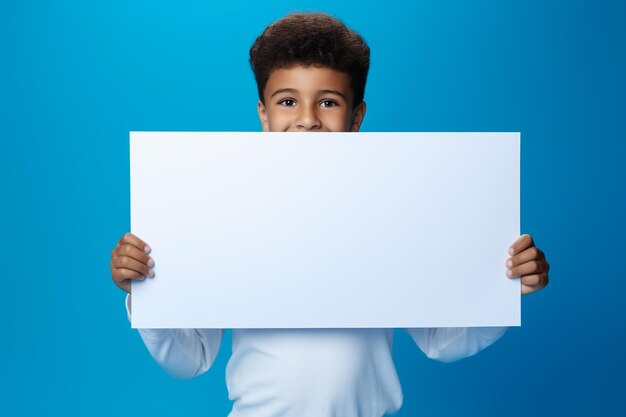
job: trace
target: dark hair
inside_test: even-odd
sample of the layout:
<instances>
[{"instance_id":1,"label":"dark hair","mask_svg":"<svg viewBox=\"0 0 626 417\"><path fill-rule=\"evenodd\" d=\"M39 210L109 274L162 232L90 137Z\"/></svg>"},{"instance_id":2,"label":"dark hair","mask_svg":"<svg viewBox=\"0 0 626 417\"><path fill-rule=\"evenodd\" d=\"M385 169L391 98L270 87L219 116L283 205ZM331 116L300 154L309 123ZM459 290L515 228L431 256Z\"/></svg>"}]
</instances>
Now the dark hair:
<instances>
[{"instance_id":1,"label":"dark hair","mask_svg":"<svg viewBox=\"0 0 626 417\"><path fill-rule=\"evenodd\" d=\"M250 50L250 63L256 79L260 100L264 104L263 91L272 71L279 68L289 68L296 65L308 66L313 65L325 67L348 74L354 99L353 108L363 101L370 60L370 49L361 36L334 17L321 13L293 13L269 25L255 41Z\"/></svg>"}]
</instances>

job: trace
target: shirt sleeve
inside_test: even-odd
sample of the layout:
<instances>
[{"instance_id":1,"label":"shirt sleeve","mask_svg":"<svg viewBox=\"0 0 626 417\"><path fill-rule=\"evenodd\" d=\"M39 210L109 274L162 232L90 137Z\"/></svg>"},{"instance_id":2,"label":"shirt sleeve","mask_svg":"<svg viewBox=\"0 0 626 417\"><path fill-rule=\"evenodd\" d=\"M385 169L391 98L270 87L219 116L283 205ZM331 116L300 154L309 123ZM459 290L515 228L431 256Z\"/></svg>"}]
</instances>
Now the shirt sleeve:
<instances>
[{"instance_id":1,"label":"shirt sleeve","mask_svg":"<svg viewBox=\"0 0 626 417\"><path fill-rule=\"evenodd\" d=\"M451 327L447 328L409 328L405 329L425 355L429 358L443 362L453 362L474 355L492 344L502 337L506 331L508 327Z\"/></svg>"},{"instance_id":2,"label":"shirt sleeve","mask_svg":"<svg viewBox=\"0 0 626 417\"><path fill-rule=\"evenodd\" d=\"M189 379L202 374L208 370L213 363L219 350L224 333L224 329L137 329L147 349L156 362L168 373L177 379ZM126 298L126 308L129 321L131 320L131 314L130 293Z\"/></svg>"}]
</instances>

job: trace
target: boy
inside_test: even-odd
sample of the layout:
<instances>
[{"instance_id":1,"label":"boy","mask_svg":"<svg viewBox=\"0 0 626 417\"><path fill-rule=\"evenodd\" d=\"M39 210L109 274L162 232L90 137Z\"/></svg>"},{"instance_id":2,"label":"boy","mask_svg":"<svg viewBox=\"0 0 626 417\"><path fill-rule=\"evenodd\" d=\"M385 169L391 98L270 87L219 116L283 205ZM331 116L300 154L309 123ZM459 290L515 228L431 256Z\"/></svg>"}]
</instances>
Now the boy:
<instances>
[{"instance_id":1,"label":"boy","mask_svg":"<svg viewBox=\"0 0 626 417\"><path fill-rule=\"evenodd\" d=\"M226 369L226 380L230 399L234 402L230 416L379 416L399 410L402 403L402 393L391 353L393 329L232 329L232 354ZM258 112L263 131L359 131L367 107L363 99L369 64L369 48L360 36L332 17L322 14L292 14L272 24L257 38L250 51L250 60L259 91ZM178 378L191 378L207 371L215 359L223 337L223 329L140 329L139 333L152 356L166 371ZM428 358L449 362L473 355L499 339L506 330L503 326L482 328L427 328L405 329ZM130 280L153 276L154 261L149 257L150 247L138 237L127 232L112 251L111 269L114 282L126 292L129 318ZM544 288L548 281L548 265L542 252L535 247L530 235L523 235L510 247L506 270L509 277L521 277L522 295Z\"/></svg>"}]
</instances>

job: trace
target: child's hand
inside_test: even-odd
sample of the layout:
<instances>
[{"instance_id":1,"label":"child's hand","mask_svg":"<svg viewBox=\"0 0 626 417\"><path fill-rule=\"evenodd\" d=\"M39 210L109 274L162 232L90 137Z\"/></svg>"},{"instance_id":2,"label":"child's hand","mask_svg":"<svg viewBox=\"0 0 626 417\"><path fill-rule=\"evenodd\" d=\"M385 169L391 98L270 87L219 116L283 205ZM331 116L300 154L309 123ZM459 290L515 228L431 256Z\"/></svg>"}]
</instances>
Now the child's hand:
<instances>
[{"instance_id":1,"label":"child's hand","mask_svg":"<svg viewBox=\"0 0 626 417\"><path fill-rule=\"evenodd\" d=\"M527 234L523 234L513 243L509 249L510 258L506 262L508 277L521 277L521 294L526 295L544 288L549 283L548 274L550 266L546 260L544 253L535 246L531 236Z\"/></svg>"},{"instance_id":2,"label":"child's hand","mask_svg":"<svg viewBox=\"0 0 626 417\"><path fill-rule=\"evenodd\" d=\"M131 292L131 280L136 279L143 280L146 276L153 277L155 272L151 269L154 265L154 261L148 254L151 248L144 242L136 236L129 232L123 235L113 250L111 254L112 259L110 265L112 273L112 279L117 286L128 293Z\"/></svg>"}]
</instances>

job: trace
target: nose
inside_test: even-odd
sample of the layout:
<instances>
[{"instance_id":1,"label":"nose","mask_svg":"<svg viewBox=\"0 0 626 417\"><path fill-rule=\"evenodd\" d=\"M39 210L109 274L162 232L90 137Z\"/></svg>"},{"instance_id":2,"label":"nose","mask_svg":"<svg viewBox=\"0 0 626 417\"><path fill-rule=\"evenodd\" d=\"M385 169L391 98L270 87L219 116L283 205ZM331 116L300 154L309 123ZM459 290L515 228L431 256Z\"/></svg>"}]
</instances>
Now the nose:
<instances>
[{"instance_id":1,"label":"nose","mask_svg":"<svg viewBox=\"0 0 626 417\"><path fill-rule=\"evenodd\" d=\"M309 106L301 105L296 122L296 128L299 130L308 130L319 129L321 126L321 122L318 115L317 110L314 106Z\"/></svg>"}]
</instances>

